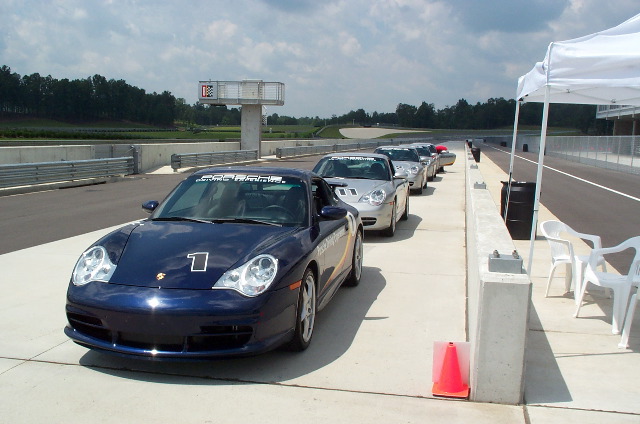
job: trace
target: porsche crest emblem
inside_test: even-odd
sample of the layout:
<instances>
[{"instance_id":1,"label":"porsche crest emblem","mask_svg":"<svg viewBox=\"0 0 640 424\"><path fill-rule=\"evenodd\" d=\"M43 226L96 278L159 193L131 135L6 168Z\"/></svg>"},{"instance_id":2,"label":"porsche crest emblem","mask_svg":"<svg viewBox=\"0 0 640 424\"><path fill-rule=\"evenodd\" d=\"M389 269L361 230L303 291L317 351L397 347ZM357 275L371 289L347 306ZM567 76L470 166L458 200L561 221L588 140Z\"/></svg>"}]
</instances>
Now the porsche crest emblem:
<instances>
[{"instance_id":1,"label":"porsche crest emblem","mask_svg":"<svg viewBox=\"0 0 640 424\"><path fill-rule=\"evenodd\" d=\"M165 278L166 274L164 273L158 273L156 276L156 280L161 280Z\"/></svg>"}]
</instances>

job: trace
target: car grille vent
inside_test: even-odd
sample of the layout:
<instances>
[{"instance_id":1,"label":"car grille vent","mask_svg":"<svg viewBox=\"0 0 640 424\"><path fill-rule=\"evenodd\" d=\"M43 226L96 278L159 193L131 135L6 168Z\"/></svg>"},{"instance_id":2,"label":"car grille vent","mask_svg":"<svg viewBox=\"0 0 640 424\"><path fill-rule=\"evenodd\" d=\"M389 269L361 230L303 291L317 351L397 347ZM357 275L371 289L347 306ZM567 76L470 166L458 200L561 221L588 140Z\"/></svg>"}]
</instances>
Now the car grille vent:
<instances>
[{"instance_id":1,"label":"car grille vent","mask_svg":"<svg viewBox=\"0 0 640 424\"><path fill-rule=\"evenodd\" d=\"M240 348L248 342L252 335L252 326L202 326L200 332L189 336L152 335L129 332L113 332L98 318L84 314L68 312L67 316L69 323L74 330L85 335L111 344L150 351L155 350L159 352L203 352L224 349Z\"/></svg>"},{"instance_id":2,"label":"car grille vent","mask_svg":"<svg viewBox=\"0 0 640 424\"><path fill-rule=\"evenodd\" d=\"M77 331L91 337L110 342L111 340L111 333L103 324L99 318L83 314L68 312L67 317L70 325Z\"/></svg>"},{"instance_id":3,"label":"car grille vent","mask_svg":"<svg viewBox=\"0 0 640 424\"><path fill-rule=\"evenodd\" d=\"M342 196L352 195L353 196L357 196L357 190L353 188L346 189L344 188L339 188L338 190L338 194Z\"/></svg>"},{"instance_id":4,"label":"car grille vent","mask_svg":"<svg viewBox=\"0 0 640 424\"><path fill-rule=\"evenodd\" d=\"M370 217L362 217L362 220L363 226L370 226L375 224L377 220L376 218Z\"/></svg>"}]
</instances>

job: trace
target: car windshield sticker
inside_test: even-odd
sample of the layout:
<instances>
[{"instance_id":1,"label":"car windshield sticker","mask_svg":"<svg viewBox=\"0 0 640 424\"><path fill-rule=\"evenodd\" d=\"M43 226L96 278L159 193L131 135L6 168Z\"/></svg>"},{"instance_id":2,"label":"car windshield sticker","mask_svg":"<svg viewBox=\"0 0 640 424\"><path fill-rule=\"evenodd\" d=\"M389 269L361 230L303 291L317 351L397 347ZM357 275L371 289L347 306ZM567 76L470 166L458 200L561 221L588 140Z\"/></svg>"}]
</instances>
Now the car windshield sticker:
<instances>
[{"instance_id":1,"label":"car windshield sticker","mask_svg":"<svg viewBox=\"0 0 640 424\"><path fill-rule=\"evenodd\" d=\"M208 258L209 252L199 252L195 253L187 254L187 258L192 259L191 270L193 272L205 272L207 267Z\"/></svg>"},{"instance_id":2,"label":"car windshield sticker","mask_svg":"<svg viewBox=\"0 0 640 424\"><path fill-rule=\"evenodd\" d=\"M374 161L378 159L376 158L369 157L353 156L340 156L336 157L331 157L330 160L351 160L370 161Z\"/></svg>"},{"instance_id":3,"label":"car windshield sticker","mask_svg":"<svg viewBox=\"0 0 640 424\"><path fill-rule=\"evenodd\" d=\"M197 179L196 182L211 181L219 182L222 181L247 182L279 183L286 183L282 176L262 175L231 174L213 174L211 175L204 175Z\"/></svg>"}]
</instances>

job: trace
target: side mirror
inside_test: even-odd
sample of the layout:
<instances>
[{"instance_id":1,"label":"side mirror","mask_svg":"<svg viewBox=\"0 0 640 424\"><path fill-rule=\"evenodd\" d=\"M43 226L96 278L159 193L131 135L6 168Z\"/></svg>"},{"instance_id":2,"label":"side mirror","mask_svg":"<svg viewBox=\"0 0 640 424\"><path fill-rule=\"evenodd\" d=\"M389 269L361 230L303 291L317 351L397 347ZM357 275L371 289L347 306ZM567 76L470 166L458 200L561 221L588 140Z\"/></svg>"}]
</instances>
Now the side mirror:
<instances>
[{"instance_id":1,"label":"side mirror","mask_svg":"<svg viewBox=\"0 0 640 424\"><path fill-rule=\"evenodd\" d=\"M344 218L347 214L347 210L344 208L336 206L324 206L320 212L320 216L325 219L332 220L338 220Z\"/></svg>"},{"instance_id":2,"label":"side mirror","mask_svg":"<svg viewBox=\"0 0 640 424\"><path fill-rule=\"evenodd\" d=\"M150 201L148 201L142 204L142 209L149 213L151 213L156 209L159 204L159 202L154 200Z\"/></svg>"}]
</instances>

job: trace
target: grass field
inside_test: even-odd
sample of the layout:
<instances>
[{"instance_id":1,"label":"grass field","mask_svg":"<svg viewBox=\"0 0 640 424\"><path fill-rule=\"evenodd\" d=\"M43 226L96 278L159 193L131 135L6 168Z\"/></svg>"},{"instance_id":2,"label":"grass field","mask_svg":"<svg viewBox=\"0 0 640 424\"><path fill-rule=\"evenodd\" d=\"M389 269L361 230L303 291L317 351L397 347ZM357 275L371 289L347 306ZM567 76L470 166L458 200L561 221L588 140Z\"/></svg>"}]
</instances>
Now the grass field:
<instances>
[{"instance_id":1,"label":"grass field","mask_svg":"<svg viewBox=\"0 0 640 424\"><path fill-rule=\"evenodd\" d=\"M174 130L157 128L147 125L128 122L112 121L89 122L78 124L47 119L23 118L25 119L0 119L0 144L25 140L94 140L98 143L137 140L225 140L241 138L241 126L208 126L188 127L183 125ZM317 136L330 139L342 139L341 128L354 127L350 125L331 125L322 129L308 125L264 125L262 139L302 139ZM469 138L476 134L482 136L511 134L513 128L503 128L495 130L468 130L430 129L429 134L436 135L465 133ZM578 130L562 128L549 128L548 134L581 135ZM539 132L539 127L526 127L520 126L519 134ZM396 138L401 134L393 133L379 138Z\"/></svg>"}]
</instances>

